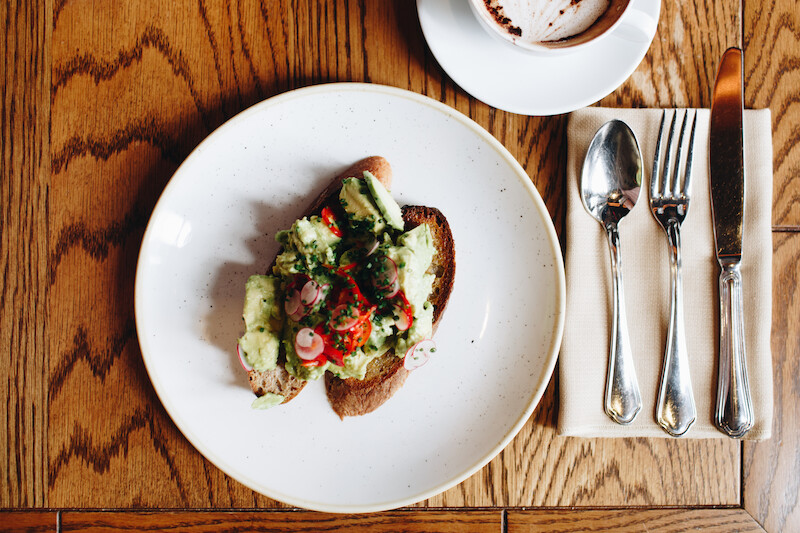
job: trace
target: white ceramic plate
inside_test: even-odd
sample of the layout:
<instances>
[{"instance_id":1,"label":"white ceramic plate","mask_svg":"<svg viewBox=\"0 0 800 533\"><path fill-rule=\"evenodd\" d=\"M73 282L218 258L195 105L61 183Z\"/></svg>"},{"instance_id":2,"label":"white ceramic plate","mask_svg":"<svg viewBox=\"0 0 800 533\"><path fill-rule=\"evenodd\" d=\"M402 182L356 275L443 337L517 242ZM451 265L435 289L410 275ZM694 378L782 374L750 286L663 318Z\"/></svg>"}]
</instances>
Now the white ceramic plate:
<instances>
[{"instance_id":1,"label":"white ceramic plate","mask_svg":"<svg viewBox=\"0 0 800 533\"><path fill-rule=\"evenodd\" d=\"M491 106L514 113L529 115L553 115L567 113L595 103L615 90L632 74L644 57L653 39L660 11L660 0L636 0L620 22L621 26L633 18L642 30L634 35L623 27L619 27L606 36L574 53L552 57L535 56L517 51L489 35L480 25L471 10L468 0L418 0L417 5L422 31L435 58L451 78L468 93Z\"/></svg>"},{"instance_id":2,"label":"white ceramic plate","mask_svg":"<svg viewBox=\"0 0 800 533\"><path fill-rule=\"evenodd\" d=\"M366 512L398 507L428 498L464 480L499 453L527 420L545 390L555 364L563 327L565 290L562 256L548 212L524 171L501 144L471 120L439 102L404 90L365 84L331 84L297 90L269 99L239 114L208 137L178 169L157 203L144 237L137 270L135 307L138 335L146 367L158 395L179 429L204 456L233 478L270 497L300 507L333 512ZM275 231L289 226L332 177L359 158L377 154L387 157L394 169L393 195L403 204L438 206L449 219L456 244L457 272L452 297L435 338L439 349L427 364L413 372L402 389L375 413L341 421L330 408L321 382L313 382L290 404L262 412L249 408L254 397L236 357L245 282L250 274L263 272L276 253Z\"/></svg>"}]
</instances>

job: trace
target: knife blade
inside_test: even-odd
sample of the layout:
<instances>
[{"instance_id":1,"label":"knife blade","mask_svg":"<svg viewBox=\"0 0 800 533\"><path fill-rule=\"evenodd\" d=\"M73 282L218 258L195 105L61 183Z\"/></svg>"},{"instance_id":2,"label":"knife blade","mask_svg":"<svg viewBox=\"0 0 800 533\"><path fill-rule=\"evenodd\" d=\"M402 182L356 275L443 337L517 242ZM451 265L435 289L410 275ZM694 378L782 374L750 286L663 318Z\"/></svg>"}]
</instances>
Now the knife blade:
<instances>
[{"instance_id":1,"label":"knife blade","mask_svg":"<svg viewBox=\"0 0 800 533\"><path fill-rule=\"evenodd\" d=\"M741 266L745 187L743 132L743 87L742 50L730 47L722 56L713 92L710 125L709 160L711 202L716 254L721 269L719 281L720 311L720 341L715 422L720 430L732 437L742 438L753 426L753 412L747 373L744 338Z\"/></svg>"}]
</instances>

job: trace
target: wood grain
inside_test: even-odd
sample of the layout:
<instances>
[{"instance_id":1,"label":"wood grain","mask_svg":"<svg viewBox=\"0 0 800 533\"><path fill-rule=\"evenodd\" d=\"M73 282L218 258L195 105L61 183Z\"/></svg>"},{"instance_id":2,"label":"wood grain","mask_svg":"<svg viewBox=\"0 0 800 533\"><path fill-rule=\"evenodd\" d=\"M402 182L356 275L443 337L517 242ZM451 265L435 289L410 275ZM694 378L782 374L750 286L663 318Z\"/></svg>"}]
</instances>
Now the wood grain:
<instances>
[{"instance_id":1,"label":"wood grain","mask_svg":"<svg viewBox=\"0 0 800 533\"><path fill-rule=\"evenodd\" d=\"M7 35L0 41L2 93L1 237L0 394L6 409L0 409L0 507L280 508L284 506L237 484L200 456L178 432L155 396L141 362L132 309L134 267L145 224L169 177L195 146L225 120L254 103L293 88L333 81L362 81L392 85L428 95L470 116L497 137L523 165L544 199L559 232L564 224L565 117L527 117L499 111L467 95L441 70L424 43L413 3L382 1L233 1L139 2L42 0L0 4L0 19ZM800 212L798 208L800 33L795 0L772 0L764 4L724 0L663 4L657 36L640 67L601 105L630 107L708 105L718 57L730 45L744 45L747 105L772 108L774 133L775 310L772 344L776 362L776 438L743 449L733 441L610 440L561 438L556 435L557 383L552 381L539 408L510 446L471 479L417 507L508 506L736 506L740 503L771 531L800 530L797 388L796 293ZM679 528L682 521L706 525L752 526L737 509L636 510L631 521L614 511L552 511L561 521L601 528L605 519L636 530L643 512L648 527ZM434 530L477 515L433 510L387 516L395 528L413 515L412 525ZM165 527L186 514L113 513L127 528L140 519ZM189 526L203 530L232 524L230 514L203 514ZM109 525L111 515L63 514L70 525ZM293 524L318 529L322 515L292 512ZM360 518L337 517L338 525L361 526ZM255 528L261 513L246 517ZM500 515L490 510L488 525Z\"/></svg>"},{"instance_id":2,"label":"wood grain","mask_svg":"<svg viewBox=\"0 0 800 533\"><path fill-rule=\"evenodd\" d=\"M741 509L626 509L622 510L553 510L509 511L507 518L507 533L534 533L545 532L549 533L568 532L645 532L676 533L701 530L710 533L749 532L759 532L764 531L747 512Z\"/></svg>"},{"instance_id":3,"label":"wood grain","mask_svg":"<svg viewBox=\"0 0 800 533\"><path fill-rule=\"evenodd\" d=\"M59 333L52 336L49 393L51 398L48 493L57 506L156 506L268 507L278 505L232 482L198 455L165 415L146 377L135 336L132 280L142 233L157 198L176 167L202 138L234 113L281 89L287 76L288 56L278 57L288 39L279 15L252 3L239 3L211 8L206 2L166 4L151 1L122 7L116 2L64 2L56 5L54 33L53 74L52 164L53 168L49 279L53 304L50 321ZM268 34L274 34L276 50L255 65L248 61L249 51Z\"/></svg>"},{"instance_id":4,"label":"wood grain","mask_svg":"<svg viewBox=\"0 0 800 533\"><path fill-rule=\"evenodd\" d=\"M4 39L0 40L0 56L4 57L0 72L0 97L2 108L0 143L0 273L0 375L0 397L4 401L0 412L0 479L0 506L46 506L47 373L48 359L46 318L48 301L47 268L47 222L49 170L49 98L50 30L49 3L43 2L0 3L0 25L4 30Z\"/></svg>"},{"instance_id":5,"label":"wood grain","mask_svg":"<svg viewBox=\"0 0 800 533\"><path fill-rule=\"evenodd\" d=\"M610 95L600 101L600 105L612 107L709 107L719 59L724 51L731 46L742 46L740 7L739 2L662 2L658 29L652 44L643 61L627 81Z\"/></svg>"},{"instance_id":6,"label":"wood grain","mask_svg":"<svg viewBox=\"0 0 800 533\"><path fill-rule=\"evenodd\" d=\"M291 88L314 83L343 80L384 83L422 92L469 115L504 143L521 162L544 197L559 229L563 221L564 117L525 117L497 111L466 95L447 78L426 49L412 4L385 2L283 2L260 8L249 2L179 4L171 8L154 1L121 7L113 2L56 4L53 31L52 172L48 272L51 298L50 377L48 497L55 506L280 507L227 478L195 452L178 433L156 399L144 373L134 331L132 308L133 269L144 225L165 182L194 145L227 118L263 98ZM737 504L739 448L733 443L665 440L588 441L556 437L554 428L556 392L552 384L540 409L509 448L472 479L420 506ZM680 99L708 91L709 70L680 82L659 71L655 54L677 58L688 48L696 55L678 70L694 72L698 59L724 47L737 33L724 33L716 41L676 41L676 31L664 33L635 78L615 98L618 105L647 105L656 93ZM735 2L719 0L696 8L735 19ZM679 19L696 32L683 8L665 4L662 20ZM654 462L663 473L652 476Z\"/></svg>"},{"instance_id":7,"label":"wood grain","mask_svg":"<svg viewBox=\"0 0 800 533\"><path fill-rule=\"evenodd\" d=\"M774 233L773 280L773 317L772 340L775 409L772 440L761 443L746 443L744 447L743 474L745 488L743 492L744 507L769 531L800 531L800 405L797 400L800 371L800 324L797 319L800 314L800 271L797 266L800 262L800 233L782 233Z\"/></svg>"},{"instance_id":8,"label":"wood grain","mask_svg":"<svg viewBox=\"0 0 800 533\"><path fill-rule=\"evenodd\" d=\"M100 533L120 531L177 531L193 533L232 531L284 532L365 531L391 533L399 532L418 533L445 533L467 531L478 533L501 533L501 510L489 511L457 511L394 512L365 515L339 515L304 512L167 512L154 513L134 512L64 512L61 521L61 531L75 533Z\"/></svg>"},{"instance_id":9,"label":"wood grain","mask_svg":"<svg viewBox=\"0 0 800 533\"><path fill-rule=\"evenodd\" d=\"M695 505L737 505L740 500L738 478L740 454L737 442L723 440L615 439L587 439L559 437L556 433L557 399L555 383L551 382L541 404L519 434L501 454L467 481L419 505L442 506L558 506Z\"/></svg>"},{"instance_id":10,"label":"wood grain","mask_svg":"<svg viewBox=\"0 0 800 533\"><path fill-rule=\"evenodd\" d=\"M774 184L773 199L773 225L799 230L800 226L800 126L797 121L800 115L800 12L797 2L792 0L769 0L765 2L744 2L744 54L745 106L756 108L768 108L772 111Z\"/></svg>"},{"instance_id":11,"label":"wood grain","mask_svg":"<svg viewBox=\"0 0 800 533\"><path fill-rule=\"evenodd\" d=\"M58 516L57 512L51 511L0 511L0 529L5 533L44 533L51 532L56 533L58 530Z\"/></svg>"},{"instance_id":12,"label":"wood grain","mask_svg":"<svg viewBox=\"0 0 800 533\"><path fill-rule=\"evenodd\" d=\"M797 318L800 314L800 295L798 291L800 254L800 142L800 92L800 13L794 0L774 0L763 4L746 2L744 12L745 104L752 107L769 107L772 113L773 133L773 222L777 231L773 234L773 310L772 343L774 382L774 419L772 439L763 443L745 444L743 452L743 506L769 531L800 531L800 410L798 406L800 363L800 335Z\"/></svg>"}]
</instances>

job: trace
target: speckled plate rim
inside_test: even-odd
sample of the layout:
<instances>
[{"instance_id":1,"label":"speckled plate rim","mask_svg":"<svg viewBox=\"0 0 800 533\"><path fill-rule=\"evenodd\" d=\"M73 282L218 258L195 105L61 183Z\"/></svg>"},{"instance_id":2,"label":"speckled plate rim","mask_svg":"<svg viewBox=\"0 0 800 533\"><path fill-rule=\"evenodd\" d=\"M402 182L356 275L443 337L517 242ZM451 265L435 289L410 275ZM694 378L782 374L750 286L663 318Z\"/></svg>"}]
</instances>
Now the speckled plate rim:
<instances>
[{"instance_id":1,"label":"speckled plate rim","mask_svg":"<svg viewBox=\"0 0 800 533\"><path fill-rule=\"evenodd\" d=\"M318 85L297 89L272 97L245 110L230 119L204 139L178 168L157 201L144 234L138 259L134 292L134 308L137 326L137 335L145 366L156 393L168 414L184 436L202 455L227 475L260 494L287 504L317 511L339 513L361 513L382 511L410 505L437 495L467 479L498 455L518 433L529 418L541 399L553 373L561 344L565 319L566 288L563 258L557 235L544 202L523 168L502 144L478 124L461 113L440 102L423 95L393 87L374 84L345 82ZM181 181L191 175L183 172L189 161L206 150L228 131L250 116L263 113L290 100L325 93L335 94L343 92L363 92L383 94L407 99L432 108L459 122L477 134L505 160L527 190L545 229L551 249L557 284L550 344L545 361L544 370L536 383L532 383L532 393L526 408L506 434L471 467L428 490L396 500L368 504L334 505L322 504L286 495L268 487L234 468L206 447L203 442L177 414L177 410L165 392L166 388L152 368L151 359L155 354L139 324L143 312L142 295L144 291L142 272L149 253L149 244L153 239L153 220L169 199L179 188Z\"/></svg>"}]
</instances>

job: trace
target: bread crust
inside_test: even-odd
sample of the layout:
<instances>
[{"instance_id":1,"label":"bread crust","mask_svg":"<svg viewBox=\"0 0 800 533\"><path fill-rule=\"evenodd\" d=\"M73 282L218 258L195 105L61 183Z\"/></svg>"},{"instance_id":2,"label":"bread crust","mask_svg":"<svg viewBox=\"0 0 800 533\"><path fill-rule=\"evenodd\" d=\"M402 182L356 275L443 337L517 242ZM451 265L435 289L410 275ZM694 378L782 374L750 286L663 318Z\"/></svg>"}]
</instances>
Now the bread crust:
<instances>
[{"instance_id":1,"label":"bread crust","mask_svg":"<svg viewBox=\"0 0 800 533\"><path fill-rule=\"evenodd\" d=\"M325 376L326 393L333 409L342 420L345 416L360 416L373 411L382 405L400 389L409 375L409 371L405 369L403 359L395 356L393 350L371 361L367 369L367 374L363 380L352 378L341 379L328 372Z\"/></svg>"},{"instance_id":2,"label":"bread crust","mask_svg":"<svg viewBox=\"0 0 800 533\"><path fill-rule=\"evenodd\" d=\"M338 212L341 208L338 201L338 194L344 179L350 177L361 177L364 171L370 171L388 190L391 186L392 178L392 171L391 166L387 160L380 156L370 156L356 162L338 175L314 201L302 216L308 216L319 214L324 206L329 206ZM254 394L259 397L267 393L278 394L284 396L283 404L291 401L306 386L307 382L292 375L285 369L285 354L282 348L276 368L266 371L249 370L248 375L249 383ZM268 274L272 272L277 256L267 270Z\"/></svg>"}]
</instances>

